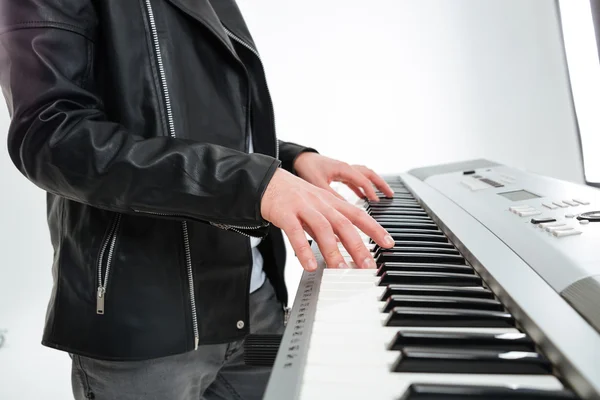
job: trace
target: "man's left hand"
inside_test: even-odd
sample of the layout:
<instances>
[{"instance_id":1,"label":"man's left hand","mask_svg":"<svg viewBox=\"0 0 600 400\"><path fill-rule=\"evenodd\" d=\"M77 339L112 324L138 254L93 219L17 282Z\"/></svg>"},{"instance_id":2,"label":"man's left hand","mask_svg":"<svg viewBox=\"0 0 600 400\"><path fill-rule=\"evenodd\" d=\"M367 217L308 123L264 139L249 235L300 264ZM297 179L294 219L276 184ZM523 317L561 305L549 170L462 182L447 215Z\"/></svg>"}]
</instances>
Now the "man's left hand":
<instances>
[{"instance_id":1,"label":"man's left hand","mask_svg":"<svg viewBox=\"0 0 600 400\"><path fill-rule=\"evenodd\" d=\"M337 197L343 199L329 184L335 181L344 183L360 198L367 198L373 201L379 201L373 185L388 197L393 197L393 191L385 181L371 169L361 165L350 165L346 163L326 157L317 153L310 152L306 152L299 155L294 162L294 169L299 177L316 186L329 191Z\"/></svg>"}]
</instances>

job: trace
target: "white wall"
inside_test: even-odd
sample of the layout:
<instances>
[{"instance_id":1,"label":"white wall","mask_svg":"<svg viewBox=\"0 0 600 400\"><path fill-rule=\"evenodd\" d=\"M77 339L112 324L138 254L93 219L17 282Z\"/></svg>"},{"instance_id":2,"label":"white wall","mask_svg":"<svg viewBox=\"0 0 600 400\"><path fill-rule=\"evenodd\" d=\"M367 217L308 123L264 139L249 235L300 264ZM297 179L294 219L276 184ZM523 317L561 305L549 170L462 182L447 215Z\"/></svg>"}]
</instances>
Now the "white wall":
<instances>
[{"instance_id":1,"label":"white wall","mask_svg":"<svg viewBox=\"0 0 600 400\"><path fill-rule=\"evenodd\" d=\"M416 166L479 157L486 158L560 178L581 182L582 175L557 21L552 0L370 0L305 0L298 2L275 0L239 0L263 57L276 107L278 126L281 138L317 147L324 154L351 162L364 163L382 172L400 172ZM52 257L46 225L44 195L20 176L10 161L4 147L0 155L0 186L3 190L0 225L0 330L7 329L7 342L0 352L0 399L69 398L70 392L70 365L68 355L44 348L39 344L51 280L50 265ZM287 275L292 296L302 270L291 254ZM0 131L5 132L9 118L3 106L0 112Z\"/></svg>"}]
</instances>

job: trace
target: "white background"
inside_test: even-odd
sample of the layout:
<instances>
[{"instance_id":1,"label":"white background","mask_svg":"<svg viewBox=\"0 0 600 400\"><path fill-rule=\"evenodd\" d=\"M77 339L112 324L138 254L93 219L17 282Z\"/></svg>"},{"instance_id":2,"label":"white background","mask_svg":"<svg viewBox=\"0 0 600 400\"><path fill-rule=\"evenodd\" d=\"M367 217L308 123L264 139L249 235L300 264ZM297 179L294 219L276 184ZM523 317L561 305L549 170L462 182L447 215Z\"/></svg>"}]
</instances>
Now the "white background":
<instances>
[{"instance_id":1,"label":"white background","mask_svg":"<svg viewBox=\"0 0 600 400\"><path fill-rule=\"evenodd\" d=\"M482 157L530 171L581 183L581 164L556 11L552 0L370 0L305 0L296 2L277 0L243 0L239 2L262 55L275 104L280 138L316 147L323 154L354 163L363 163L383 173L401 172L417 166ZM0 186L4 194L0 211L0 330L7 330L5 347L0 350L0 399L70 399L70 358L65 354L39 345L50 288L52 253L47 232L44 194L23 178L13 166L6 151L6 132L9 122L5 107L0 107L0 123L3 145L0 155ZM301 270L290 251L287 278L293 298Z\"/></svg>"}]
</instances>

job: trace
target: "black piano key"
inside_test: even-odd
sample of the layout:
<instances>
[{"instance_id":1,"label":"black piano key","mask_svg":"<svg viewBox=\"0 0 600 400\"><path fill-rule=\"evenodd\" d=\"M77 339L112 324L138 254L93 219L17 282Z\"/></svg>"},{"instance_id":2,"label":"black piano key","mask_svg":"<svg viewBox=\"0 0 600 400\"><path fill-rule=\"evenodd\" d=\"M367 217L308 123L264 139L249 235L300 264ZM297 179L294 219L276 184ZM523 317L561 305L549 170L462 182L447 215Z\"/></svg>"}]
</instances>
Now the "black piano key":
<instances>
[{"instance_id":1,"label":"black piano key","mask_svg":"<svg viewBox=\"0 0 600 400\"><path fill-rule=\"evenodd\" d=\"M423 209L412 207L389 207L385 208L375 208L365 209L370 215L375 216L396 216L415 217L426 218L432 220L430 216Z\"/></svg>"},{"instance_id":2,"label":"black piano key","mask_svg":"<svg viewBox=\"0 0 600 400\"><path fill-rule=\"evenodd\" d=\"M430 263L425 263L421 264L417 263L409 263L388 262L381 264L377 271L377 276L382 276L385 272L390 271L435 272L465 274L474 275L474 269L468 265L454 265Z\"/></svg>"},{"instance_id":3,"label":"black piano key","mask_svg":"<svg viewBox=\"0 0 600 400\"><path fill-rule=\"evenodd\" d=\"M443 254L447 254L460 255L459 251L455 248L441 247L421 247L415 246L411 247L407 246L401 246L397 247L389 248L390 249L380 247L374 248L373 257L376 258L383 253L389 253L393 252L398 253L402 252L407 253L418 253L423 252L430 253Z\"/></svg>"},{"instance_id":4,"label":"black piano key","mask_svg":"<svg viewBox=\"0 0 600 400\"><path fill-rule=\"evenodd\" d=\"M407 220L387 218L374 218L380 225L389 224L393 226L397 226L401 228L415 229L429 231L427 230L436 231L440 231L439 227L436 224L411 220Z\"/></svg>"},{"instance_id":5,"label":"black piano key","mask_svg":"<svg viewBox=\"0 0 600 400\"><path fill-rule=\"evenodd\" d=\"M407 391L397 400L577 400L580 398L571 391L567 390L551 390L524 388L519 388L496 386L460 385L442 384L411 384Z\"/></svg>"},{"instance_id":6,"label":"black piano key","mask_svg":"<svg viewBox=\"0 0 600 400\"><path fill-rule=\"evenodd\" d=\"M409 284L424 285L438 285L467 286L482 286L482 280L478 275L473 275L454 273L426 272L394 271L386 271L381 277L378 284L380 286L386 286L392 284L401 284L405 285Z\"/></svg>"},{"instance_id":7,"label":"black piano key","mask_svg":"<svg viewBox=\"0 0 600 400\"><path fill-rule=\"evenodd\" d=\"M431 332L425 331L421 332L413 331L404 332L400 331L395 336L386 348L395 351L407 346L455 348L464 349L476 349L524 351L535 351L535 342L524 333L482 333L448 332Z\"/></svg>"},{"instance_id":8,"label":"black piano key","mask_svg":"<svg viewBox=\"0 0 600 400\"><path fill-rule=\"evenodd\" d=\"M498 301L494 299L487 299L438 296L421 296L399 295L394 295L389 298L382 308L382 312L388 313L393 309L397 307L428 308L433 308L437 309L442 308L456 309L479 310L504 311L503 305Z\"/></svg>"},{"instance_id":9,"label":"black piano key","mask_svg":"<svg viewBox=\"0 0 600 400\"><path fill-rule=\"evenodd\" d=\"M383 222L392 223L392 222L409 224L417 224L420 226L425 226L429 228L429 229L433 228L439 231L439 227L431 221L433 220L425 219L419 216L415 217L416 216L396 216L388 217L390 216L382 217L377 217L372 218L379 222Z\"/></svg>"},{"instance_id":10,"label":"black piano key","mask_svg":"<svg viewBox=\"0 0 600 400\"><path fill-rule=\"evenodd\" d=\"M426 211L417 204L404 204L406 205L389 206L373 207L369 206L365 207L365 211L374 214L392 214L401 214L405 212L421 214L425 215L429 217Z\"/></svg>"},{"instance_id":11,"label":"black piano key","mask_svg":"<svg viewBox=\"0 0 600 400\"><path fill-rule=\"evenodd\" d=\"M400 210L407 209L411 209L420 211L425 213L425 211L417 202L403 201L405 202L387 203L375 204L371 203L364 208L369 211L392 211L396 209Z\"/></svg>"},{"instance_id":12,"label":"black piano key","mask_svg":"<svg viewBox=\"0 0 600 400\"><path fill-rule=\"evenodd\" d=\"M380 220L390 222L405 222L410 223L431 224L435 224L434 222L430 217L422 215L402 214L369 214L372 218L378 221Z\"/></svg>"},{"instance_id":13,"label":"black piano key","mask_svg":"<svg viewBox=\"0 0 600 400\"><path fill-rule=\"evenodd\" d=\"M408 199L411 200L416 201L415 197L408 191L399 191L394 193L394 197L390 198L384 198L379 201L392 202L400 201Z\"/></svg>"},{"instance_id":14,"label":"black piano key","mask_svg":"<svg viewBox=\"0 0 600 400\"><path fill-rule=\"evenodd\" d=\"M398 205L409 204L413 204L420 205L415 198L410 196L400 196L396 195L395 197L390 199L388 198L379 198L379 201L369 201L369 205L372 206L378 207Z\"/></svg>"},{"instance_id":15,"label":"black piano key","mask_svg":"<svg viewBox=\"0 0 600 400\"><path fill-rule=\"evenodd\" d=\"M387 215L394 216L394 215L399 216L406 214L410 216L415 215L419 216L423 216L431 218L424 209L417 206L408 205L398 206L374 207L368 207L364 209L371 215L378 216L383 216Z\"/></svg>"},{"instance_id":16,"label":"black piano key","mask_svg":"<svg viewBox=\"0 0 600 400\"><path fill-rule=\"evenodd\" d=\"M457 249L452 243L444 242L440 242L418 241L406 241L396 240L393 248L408 247L431 247L451 249ZM381 247L377 244L374 249L375 250Z\"/></svg>"},{"instance_id":17,"label":"black piano key","mask_svg":"<svg viewBox=\"0 0 600 400\"><path fill-rule=\"evenodd\" d=\"M428 215L423 212L415 211L398 210L392 212L388 211L384 212L372 211L367 211L367 214L375 219L380 218L393 218L409 220L413 220L425 222L430 223L434 223L433 219Z\"/></svg>"},{"instance_id":18,"label":"black piano key","mask_svg":"<svg viewBox=\"0 0 600 400\"><path fill-rule=\"evenodd\" d=\"M449 239L442 234L424 233L407 232L405 229L392 228L387 229L387 231L394 240L401 241L422 241L437 242L448 243Z\"/></svg>"},{"instance_id":19,"label":"black piano key","mask_svg":"<svg viewBox=\"0 0 600 400\"><path fill-rule=\"evenodd\" d=\"M488 289L481 286L468 286L464 287L458 286L442 286L414 285L403 285L393 284L387 286L385 290L382 294L379 300L382 301L386 301L391 295L421 295L444 296L475 297L473 298L494 298L494 294Z\"/></svg>"},{"instance_id":20,"label":"black piano key","mask_svg":"<svg viewBox=\"0 0 600 400\"><path fill-rule=\"evenodd\" d=\"M552 364L540 354L535 352L521 352L486 350L476 350L472 349L466 350L429 348L423 347L403 347L391 370L395 372L426 373L450 373L455 374L459 373L474 374L552 374Z\"/></svg>"},{"instance_id":21,"label":"black piano key","mask_svg":"<svg viewBox=\"0 0 600 400\"><path fill-rule=\"evenodd\" d=\"M382 252L375 261L379 264L389 262L420 263L436 263L445 264L466 265L466 260L461 254L446 254L422 252L411 252L391 251L389 252Z\"/></svg>"},{"instance_id":22,"label":"black piano key","mask_svg":"<svg viewBox=\"0 0 600 400\"><path fill-rule=\"evenodd\" d=\"M422 207L415 199L404 197L405 198L387 199L382 199L378 202L374 202L370 201L366 204L366 207L374 208L397 207L403 207L408 206L422 208Z\"/></svg>"},{"instance_id":23,"label":"black piano key","mask_svg":"<svg viewBox=\"0 0 600 400\"><path fill-rule=\"evenodd\" d=\"M420 233L431 234L443 235L443 232L436 226L427 225L415 223L401 221L387 220L377 220L378 224L387 229L394 230L401 230L404 232Z\"/></svg>"},{"instance_id":24,"label":"black piano key","mask_svg":"<svg viewBox=\"0 0 600 400\"><path fill-rule=\"evenodd\" d=\"M382 248L378 246L375 250L375 252L425 252L430 253L453 254L460 254L458 250L452 245L446 246L439 246L434 243L430 246L406 245L396 246L389 248Z\"/></svg>"},{"instance_id":25,"label":"black piano key","mask_svg":"<svg viewBox=\"0 0 600 400\"><path fill-rule=\"evenodd\" d=\"M444 309L418 308L398 307L391 310L385 322L385 326L417 327L485 327L508 328L514 327L514 319L508 312L480 310Z\"/></svg>"}]
</instances>

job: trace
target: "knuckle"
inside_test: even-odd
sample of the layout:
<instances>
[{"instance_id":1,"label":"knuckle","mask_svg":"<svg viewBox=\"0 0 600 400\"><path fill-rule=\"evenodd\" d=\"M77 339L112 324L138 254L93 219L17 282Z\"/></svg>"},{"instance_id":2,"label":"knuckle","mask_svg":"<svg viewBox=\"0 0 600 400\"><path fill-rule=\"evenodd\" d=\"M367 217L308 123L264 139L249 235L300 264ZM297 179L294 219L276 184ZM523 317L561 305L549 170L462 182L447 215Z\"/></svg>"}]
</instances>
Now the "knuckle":
<instances>
[{"instance_id":1,"label":"knuckle","mask_svg":"<svg viewBox=\"0 0 600 400\"><path fill-rule=\"evenodd\" d=\"M351 251L355 253L360 253L365 251L366 249L365 245L360 241L359 240L354 242L349 246L351 247Z\"/></svg>"},{"instance_id":2,"label":"knuckle","mask_svg":"<svg viewBox=\"0 0 600 400\"><path fill-rule=\"evenodd\" d=\"M319 220L319 221L315 223L314 228L315 231L321 233L325 233L329 231L331 226L330 225L326 220Z\"/></svg>"},{"instance_id":3,"label":"knuckle","mask_svg":"<svg viewBox=\"0 0 600 400\"><path fill-rule=\"evenodd\" d=\"M337 229L338 228L340 230L348 230L352 228L354 226L353 225L348 219L343 217L339 217L338 219L337 217L334 223Z\"/></svg>"},{"instance_id":4,"label":"knuckle","mask_svg":"<svg viewBox=\"0 0 600 400\"><path fill-rule=\"evenodd\" d=\"M308 243L305 243L298 245L296 249L296 253L307 257L312 254L312 252Z\"/></svg>"},{"instance_id":5,"label":"knuckle","mask_svg":"<svg viewBox=\"0 0 600 400\"><path fill-rule=\"evenodd\" d=\"M292 224L288 229L290 235L295 236L299 234L303 234L304 232L304 230L301 225L297 224Z\"/></svg>"},{"instance_id":6,"label":"knuckle","mask_svg":"<svg viewBox=\"0 0 600 400\"><path fill-rule=\"evenodd\" d=\"M334 259L339 258L337 257L341 255L337 249L330 249L332 250L327 250L325 256L326 258L331 260Z\"/></svg>"}]
</instances>

